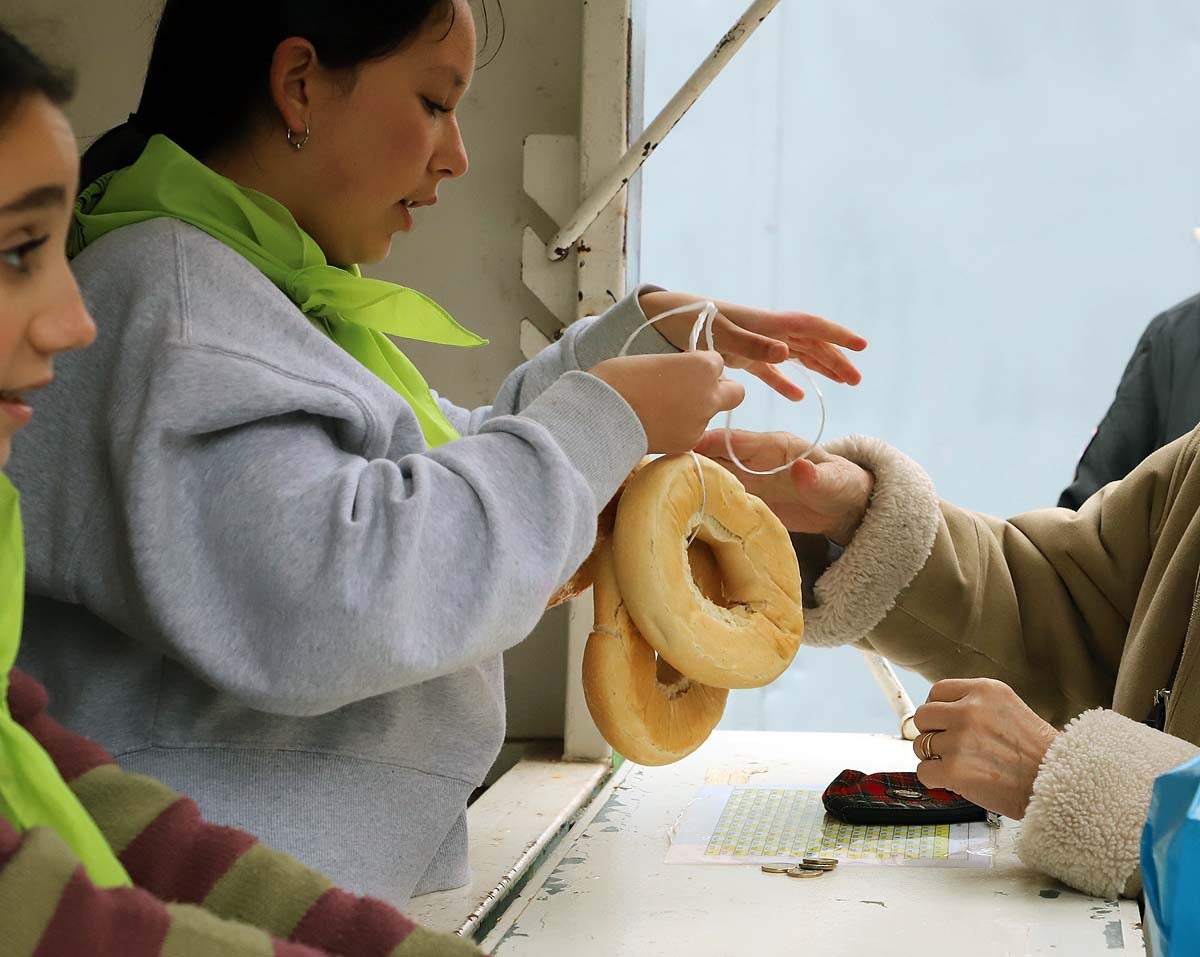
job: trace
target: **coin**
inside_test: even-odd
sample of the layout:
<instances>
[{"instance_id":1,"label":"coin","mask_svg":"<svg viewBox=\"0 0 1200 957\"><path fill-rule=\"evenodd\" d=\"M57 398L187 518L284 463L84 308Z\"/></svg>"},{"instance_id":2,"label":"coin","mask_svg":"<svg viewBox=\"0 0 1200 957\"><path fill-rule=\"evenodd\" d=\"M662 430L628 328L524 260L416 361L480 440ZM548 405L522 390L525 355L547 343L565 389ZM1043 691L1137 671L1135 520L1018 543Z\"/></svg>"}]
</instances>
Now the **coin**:
<instances>
[{"instance_id":1,"label":"coin","mask_svg":"<svg viewBox=\"0 0 1200 957\"><path fill-rule=\"evenodd\" d=\"M821 877L824 873L824 869L806 869L802 867L793 867L786 871L787 876L795 878L810 878Z\"/></svg>"},{"instance_id":2,"label":"coin","mask_svg":"<svg viewBox=\"0 0 1200 957\"><path fill-rule=\"evenodd\" d=\"M814 857L803 857L803 863L808 865L836 867L839 863L839 860L834 858Z\"/></svg>"},{"instance_id":3,"label":"coin","mask_svg":"<svg viewBox=\"0 0 1200 957\"><path fill-rule=\"evenodd\" d=\"M811 864L806 862L796 865L797 868L805 870L826 872L835 870L835 865L817 864Z\"/></svg>"},{"instance_id":4,"label":"coin","mask_svg":"<svg viewBox=\"0 0 1200 957\"><path fill-rule=\"evenodd\" d=\"M773 874L784 874L797 865L785 863L780 864L765 864L761 865L761 870L766 873Z\"/></svg>"}]
</instances>

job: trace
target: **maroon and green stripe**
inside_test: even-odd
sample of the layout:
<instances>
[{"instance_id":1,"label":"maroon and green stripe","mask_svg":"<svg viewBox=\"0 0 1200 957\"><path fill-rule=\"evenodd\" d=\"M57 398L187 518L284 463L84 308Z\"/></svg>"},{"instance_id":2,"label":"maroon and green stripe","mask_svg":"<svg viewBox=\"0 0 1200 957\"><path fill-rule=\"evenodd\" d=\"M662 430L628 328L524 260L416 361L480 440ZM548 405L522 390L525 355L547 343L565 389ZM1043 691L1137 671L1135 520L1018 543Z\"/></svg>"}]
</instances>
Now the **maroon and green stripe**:
<instances>
[{"instance_id":1,"label":"maroon and green stripe","mask_svg":"<svg viewBox=\"0 0 1200 957\"><path fill-rule=\"evenodd\" d=\"M20 834L0 818L0 934L6 955L48 957L85 952L96 957L226 957L476 957L480 952L467 940L422 929L385 902L351 895L332 886L327 878L239 830L204 822L195 803L151 778L122 771L99 745L66 731L46 713L46 693L34 680L16 670L10 674L9 705L11 713L43 746L117 854L136 886L132 889L96 890L65 844L51 830L35 829Z\"/></svg>"}]
</instances>

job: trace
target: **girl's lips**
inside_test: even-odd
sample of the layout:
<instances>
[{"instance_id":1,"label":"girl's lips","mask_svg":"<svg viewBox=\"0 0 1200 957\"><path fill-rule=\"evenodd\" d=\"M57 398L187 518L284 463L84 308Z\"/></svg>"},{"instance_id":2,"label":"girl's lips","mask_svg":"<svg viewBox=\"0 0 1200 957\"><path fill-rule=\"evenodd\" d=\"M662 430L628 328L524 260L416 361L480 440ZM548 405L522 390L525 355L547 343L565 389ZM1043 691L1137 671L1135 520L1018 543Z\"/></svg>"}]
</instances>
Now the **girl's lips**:
<instances>
[{"instance_id":1,"label":"girl's lips","mask_svg":"<svg viewBox=\"0 0 1200 957\"><path fill-rule=\"evenodd\" d=\"M31 422L33 417L33 408L23 400L0 397L0 414L12 420L18 428L23 428Z\"/></svg>"}]
</instances>

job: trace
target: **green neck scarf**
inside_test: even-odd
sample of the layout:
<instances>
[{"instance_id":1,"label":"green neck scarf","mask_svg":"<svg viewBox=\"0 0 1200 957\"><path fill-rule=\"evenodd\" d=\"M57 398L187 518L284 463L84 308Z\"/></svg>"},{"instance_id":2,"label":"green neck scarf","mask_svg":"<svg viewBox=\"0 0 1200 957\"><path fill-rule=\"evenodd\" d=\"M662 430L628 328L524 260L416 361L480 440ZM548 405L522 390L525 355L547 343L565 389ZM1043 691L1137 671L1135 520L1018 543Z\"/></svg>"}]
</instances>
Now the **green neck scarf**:
<instances>
[{"instance_id":1,"label":"green neck scarf","mask_svg":"<svg viewBox=\"0 0 1200 957\"><path fill-rule=\"evenodd\" d=\"M456 323L437 303L413 289L361 276L357 265L345 269L329 264L317 243L302 230L286 207L262 193L243 188L204 165L163 135L154 135L135 165L106 175L87 187L78 200L68 252L71 257L108 232L155 218L168 217L188 223L235 250L255 266L310 318L324 328L336 343L404 397L414 411L430 448L460 437L436 403L424 378L387 335L457 346L477 346L487 342Z\"/></svg>"},{"instance_id":2,"label":"green neck scarf","mask_svg":"<svg viewBox=\"0 0 1200 957\"><path fill-rule=\"evenodd\" d=\"M30 734L11 717L7 702L9 674L15 663L21 632L24 589L24 556L18 494L7 477L0 473L0 815L21 831L37 826L52 827L80 858L93 882L100 887L130 886L130 880L98 828L58 772L51 759Z\"/></svg>"}]
</instances>

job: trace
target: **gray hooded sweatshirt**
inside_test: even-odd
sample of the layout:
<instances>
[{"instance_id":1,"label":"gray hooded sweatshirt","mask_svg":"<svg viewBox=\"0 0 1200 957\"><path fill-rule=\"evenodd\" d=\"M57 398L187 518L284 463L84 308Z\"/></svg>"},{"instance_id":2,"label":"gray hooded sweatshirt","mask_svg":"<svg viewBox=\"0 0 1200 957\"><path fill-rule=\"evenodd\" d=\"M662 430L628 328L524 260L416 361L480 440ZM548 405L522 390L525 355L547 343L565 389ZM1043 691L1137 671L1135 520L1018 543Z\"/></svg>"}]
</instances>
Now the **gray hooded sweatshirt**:
<instances>
[{"instance_id":1,"label":"gray hooded sweatshirt","mask_svg":"<svg viewBox=\"0 0 1200 957\"><path fill-rule=\"evenodd\" d=\"M56 715L71 728L100 740L128 769L152 775L196 799L208 818L247 829L352 889L396 902L468 881L465 803L495 760L505 732L501 653L530 634L553 590L574 572L592 547L597 512L647 450L644 430L622 396L584 370L613 355L644 318L633 294L599 319L575 323L556 344L511 374L492 406L469 411L438 400L463 438L430 451L406 401L325 336L253 266L226 246L184 223L161 219L114 231L76 258L74 271L100 330L95 347L58 360L56 382L36 407L37 426L18 440L10 476L21 490L28 545L29 604L20 664L49 686ZM673 351L662 337L647 331L637 340L644 350Z\"/></svg>"}]
</instances>

